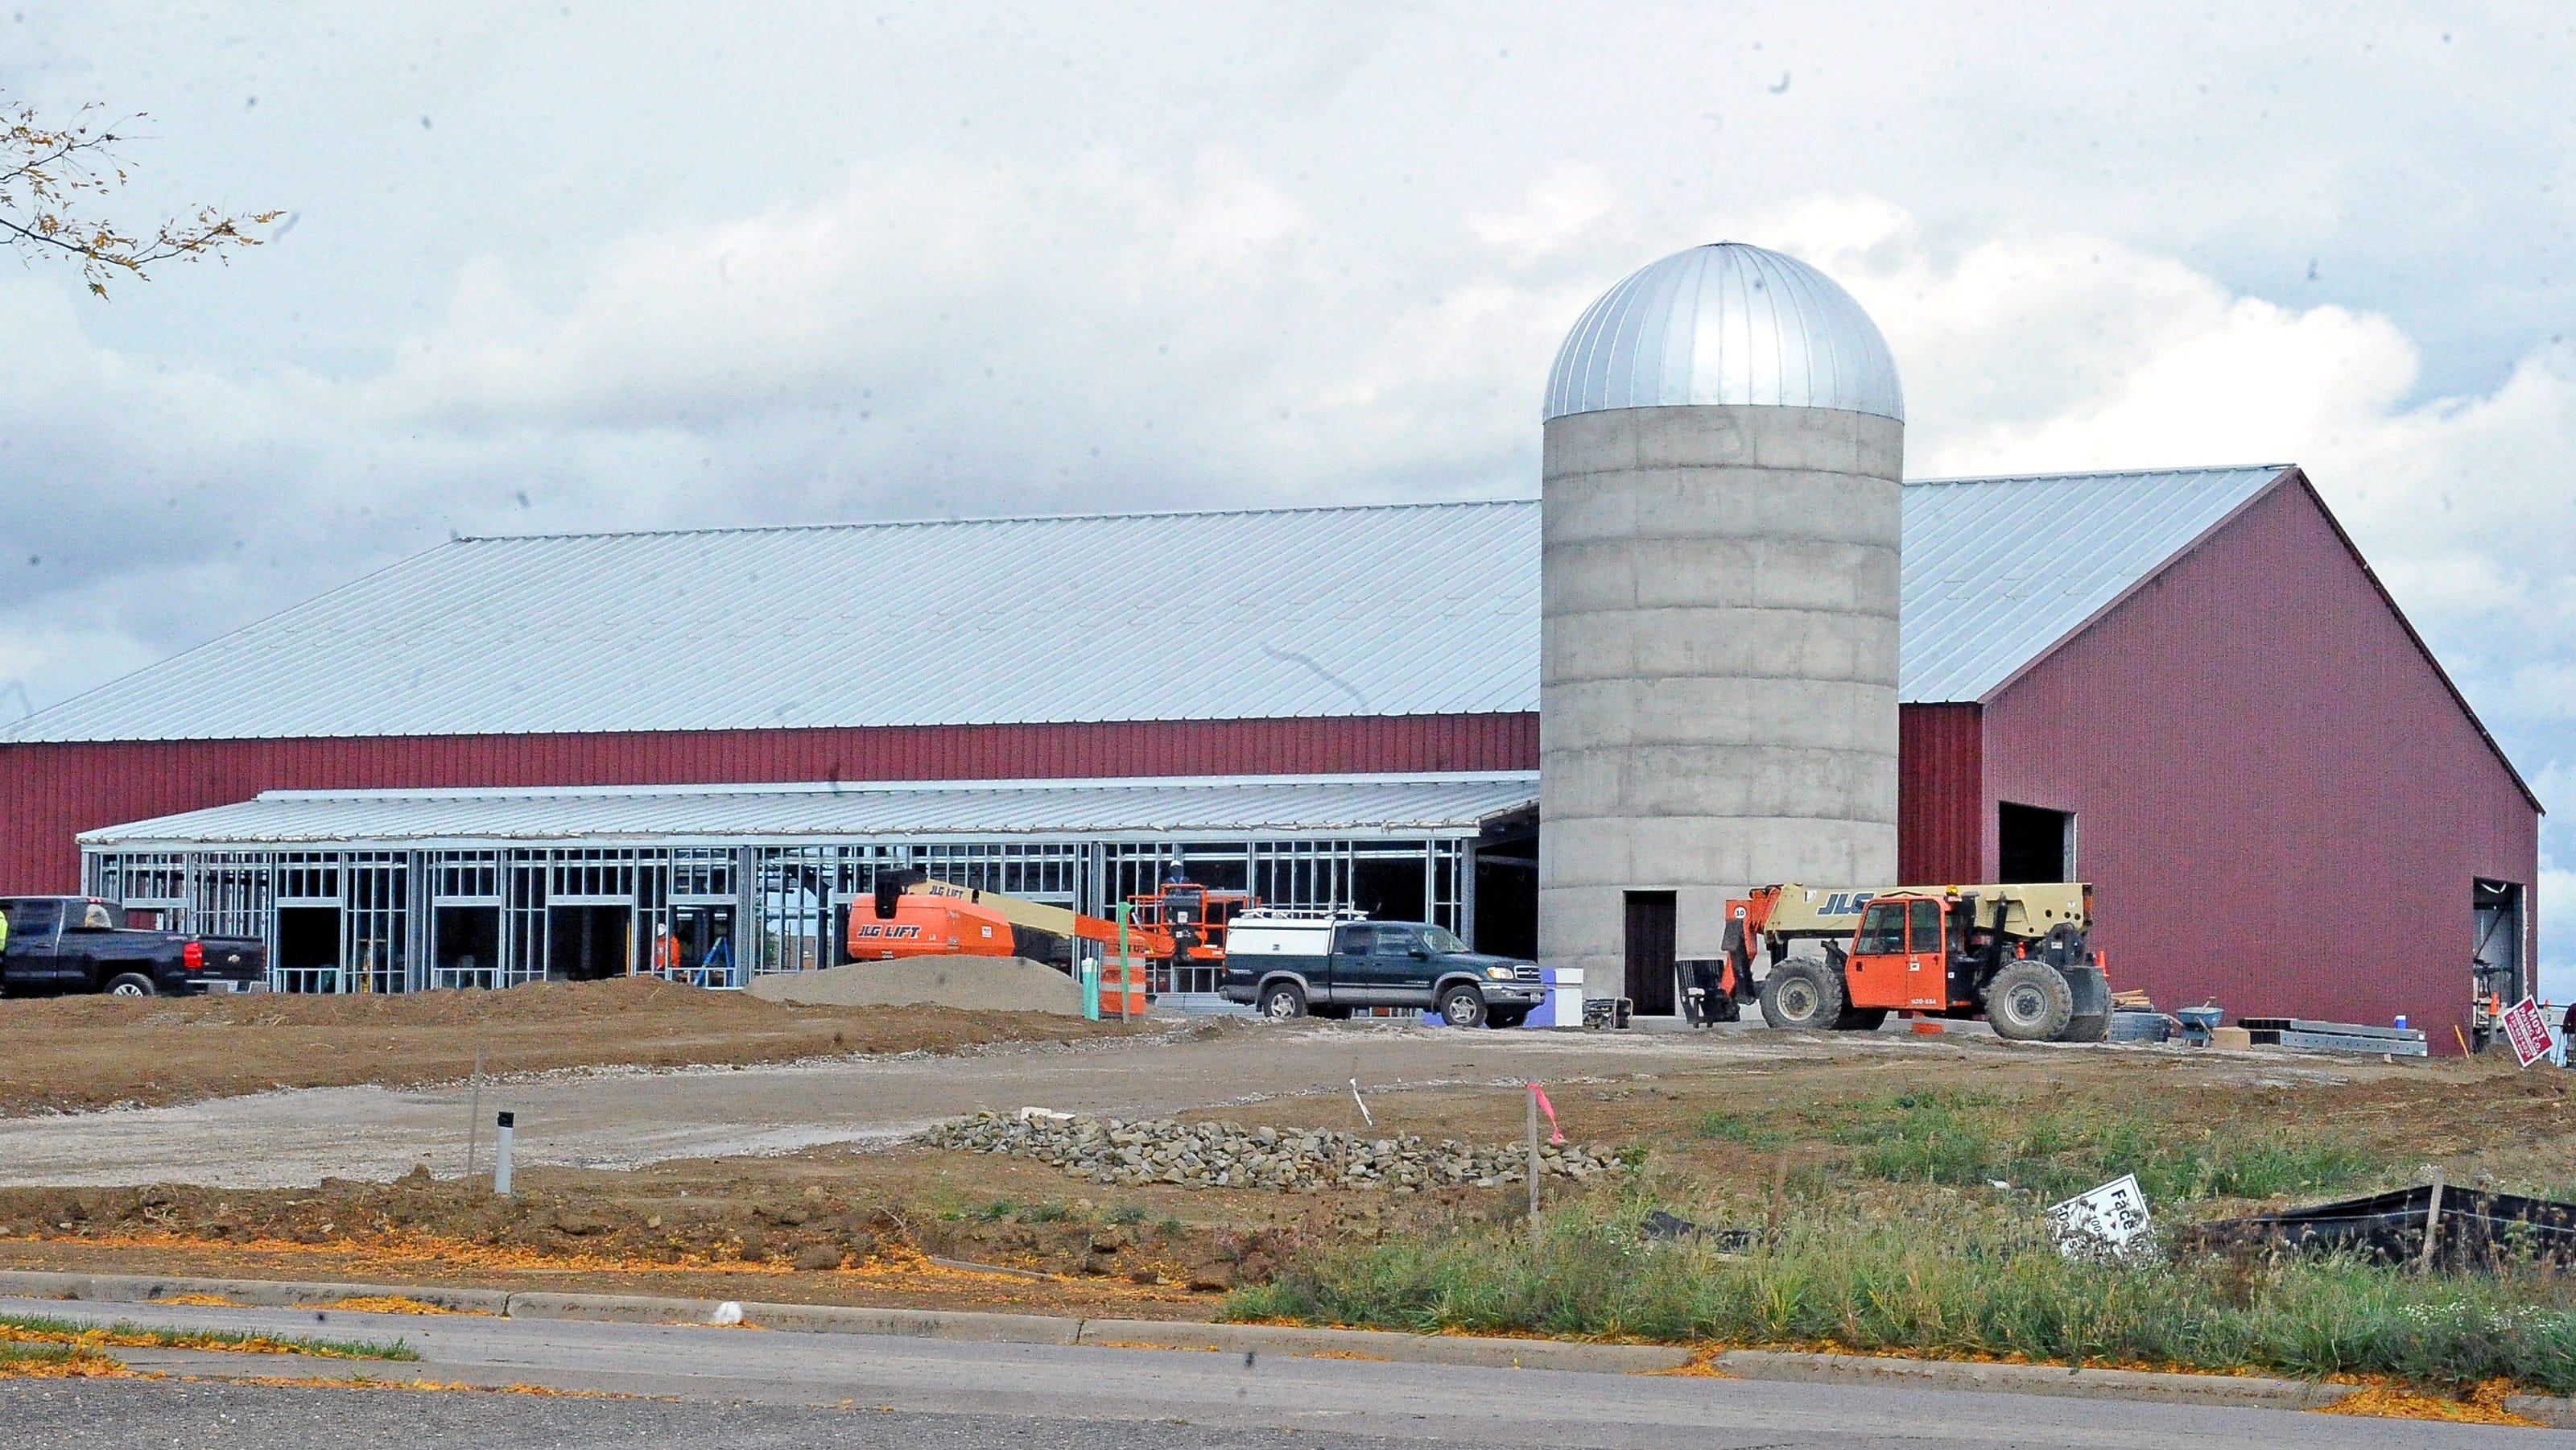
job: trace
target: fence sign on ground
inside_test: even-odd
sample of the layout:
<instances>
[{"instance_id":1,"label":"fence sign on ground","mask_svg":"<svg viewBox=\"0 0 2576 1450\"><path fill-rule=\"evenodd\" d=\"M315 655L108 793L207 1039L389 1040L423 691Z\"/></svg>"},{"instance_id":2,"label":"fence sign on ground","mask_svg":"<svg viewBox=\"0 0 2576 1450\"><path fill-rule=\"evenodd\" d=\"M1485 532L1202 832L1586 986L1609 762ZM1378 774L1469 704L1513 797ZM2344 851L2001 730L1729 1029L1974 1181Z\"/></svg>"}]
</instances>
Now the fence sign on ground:
<instances>
[{"instance_id":1,"label":"fence sign on ground","mask_svg":"<svg viewBox=\"0 0 2576 1450\"><path fill-rule=\"evenodd\" d=\"M2134 1246L2142 1246L2152 1228L2141 1188L2133 1175L2126 1175L2051 1207L2047 1212L2062 1252L2071 1257L2126 1254Z\"/></svg>"},{"instance_id":2,"label":"fence sign on ground","mask_svg":"<svg viewBox=\"0 0 2576 1450\"><path fill-rule=\"evenodd\" d=\"M2527 1068L2548 1054L2552 1045L2551 1033L2544 1015L2531 997L2527 996L2505 1011L2502 1024L2522 1067Z\"/></svg>"}]
</instances>

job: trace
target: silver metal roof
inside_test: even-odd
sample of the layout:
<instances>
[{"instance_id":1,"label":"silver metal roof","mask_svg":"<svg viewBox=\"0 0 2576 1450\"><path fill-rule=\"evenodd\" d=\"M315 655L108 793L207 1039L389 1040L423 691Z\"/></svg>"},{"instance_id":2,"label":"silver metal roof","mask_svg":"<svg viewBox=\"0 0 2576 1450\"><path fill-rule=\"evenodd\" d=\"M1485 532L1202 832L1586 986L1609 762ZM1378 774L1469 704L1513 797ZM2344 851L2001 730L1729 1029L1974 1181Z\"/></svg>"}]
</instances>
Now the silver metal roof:
<instances>
[{"instance_id":1,"label":"silver metal roof","mask_svg":"<svg viewBox=\"0 0 2576 1450\"><path fill-rule=\"evenodd\" d=\"M1903 491L1902 593L1900 607L1900 697L1910 703L1977 701L2001 687L2283 476L2287 465L1908 482Z\"/></svg>"},{"instance_id":2,"label":"silver metal roof","mask_svg":"<svg viewBox=\"0 0 2576 1450\"><path fill-rule=\"evenodd\" d=\"M0 731L2 741L425 735L1536 711L1539 697L1539 504L1501 502L456 541ZM2272 466L1919 482L1904 487L1901 695L1911 702L1979 699L2041 655L2285 471Z\"/></svg>"},{"instance_id":3,"label":"silver metal roof","mask_svg":"<svg viewBox=\"0 0 2576 1450\"><path fill-rule=\"evenodd\" d=\"M1583 412L1677 405L1768 405L1836 409L1904 419L1902 391L1894 361L1878 329L1856 300L1823 273L1801 261L1745 243L1718 243L1693 248L1648 265L1614 286L1589 308L1563 342L1548 381L1544 415L1548 419Z\"/></svg>"},{"instance_id":4,"label":"silver metal roof","mask_svg":"<svg viewBox=\"0 0 2576 1450\"><path fill-rule=\"evenodd\" d=\"M1316 836L1473 836L1483 820L1536 802L1536 772L1482 774L1303 776L451 790L271 791L246 802L91 830L77 838L88 848L161 849L188 845L258 847L336 843L381 843L413 848L564 840L640 843L1027 837L1122 838Z\"/></svg>"},{"instance_id":5,"label":"silver metal roof","mask_svg":"<svg viewBox=\"0 0 2576 1450\"><path fill-rule=\"evenodd\" d=\"M1534 709L1538 679L1538 517L1529 503L1445 504L457 540L0 730L0 741L384 736L1478 713Z\"/></svg>"}]
</instances>

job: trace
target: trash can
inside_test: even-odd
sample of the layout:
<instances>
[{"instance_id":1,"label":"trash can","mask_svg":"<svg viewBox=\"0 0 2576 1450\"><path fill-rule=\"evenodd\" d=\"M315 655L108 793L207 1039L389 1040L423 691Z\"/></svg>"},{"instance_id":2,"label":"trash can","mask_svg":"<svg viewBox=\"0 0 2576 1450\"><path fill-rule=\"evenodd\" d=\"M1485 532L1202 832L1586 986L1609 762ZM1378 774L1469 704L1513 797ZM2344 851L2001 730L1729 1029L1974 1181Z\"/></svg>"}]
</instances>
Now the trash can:
<instances>
[{"instance_id":1,"label":"trash can","mask_svg":"<svg viewBox=\"0 0 2576 1450\"><path fill-rule=\"evenodd\" d=\"M1583 969L1579 967L1541 967L1542 981L1546 988L1546 999L1529 1017L1530 1026L1577 1027L1583 1025Z\"/></svg>"}]
</instances>

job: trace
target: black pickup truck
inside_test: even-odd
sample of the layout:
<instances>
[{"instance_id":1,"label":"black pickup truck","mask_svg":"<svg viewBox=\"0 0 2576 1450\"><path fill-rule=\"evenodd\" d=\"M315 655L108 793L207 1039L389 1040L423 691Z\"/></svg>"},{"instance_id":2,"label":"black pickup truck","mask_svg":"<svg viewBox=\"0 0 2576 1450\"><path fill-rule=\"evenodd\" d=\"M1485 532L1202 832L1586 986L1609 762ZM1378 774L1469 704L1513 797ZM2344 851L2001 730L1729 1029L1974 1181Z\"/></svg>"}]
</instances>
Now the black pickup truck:
<instances>
[{"instance_id":1,"label":"black pickup truck","mask_svg":"<svg viewBox=\"0 0 2576 1450\"><path fill-rule=\"evenodd\" d=\"M5 955L0 955L0 986L9 995L100 992L123 996L179 995L263 989L267 978L267 946L258 940L194 935L118 927L119 908L96 898L41 896L0 898L8 925Z\"/></svg>"}]
</instances>

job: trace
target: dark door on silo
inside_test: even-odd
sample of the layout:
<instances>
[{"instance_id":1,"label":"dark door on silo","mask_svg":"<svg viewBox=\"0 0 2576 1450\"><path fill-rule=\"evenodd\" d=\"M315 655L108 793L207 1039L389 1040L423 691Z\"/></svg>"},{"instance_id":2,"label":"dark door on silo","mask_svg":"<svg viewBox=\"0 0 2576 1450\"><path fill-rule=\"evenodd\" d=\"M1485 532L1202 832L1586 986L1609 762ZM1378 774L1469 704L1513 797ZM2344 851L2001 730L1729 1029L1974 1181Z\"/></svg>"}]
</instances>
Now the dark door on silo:
<instances>
[{"instance_id":1,"label":"dark door on silo","mask_svg":"<svg viewBox=\"0 0 2576 1450\"><path fill-rule=\"evenodd\" d=\"M1632 891L1625 894L1625 992L1636 1015L1669 1016L1676 1011L1675 967L1676 953L1676 894L1669 891Z\"/></svg>"}]
</instances>

